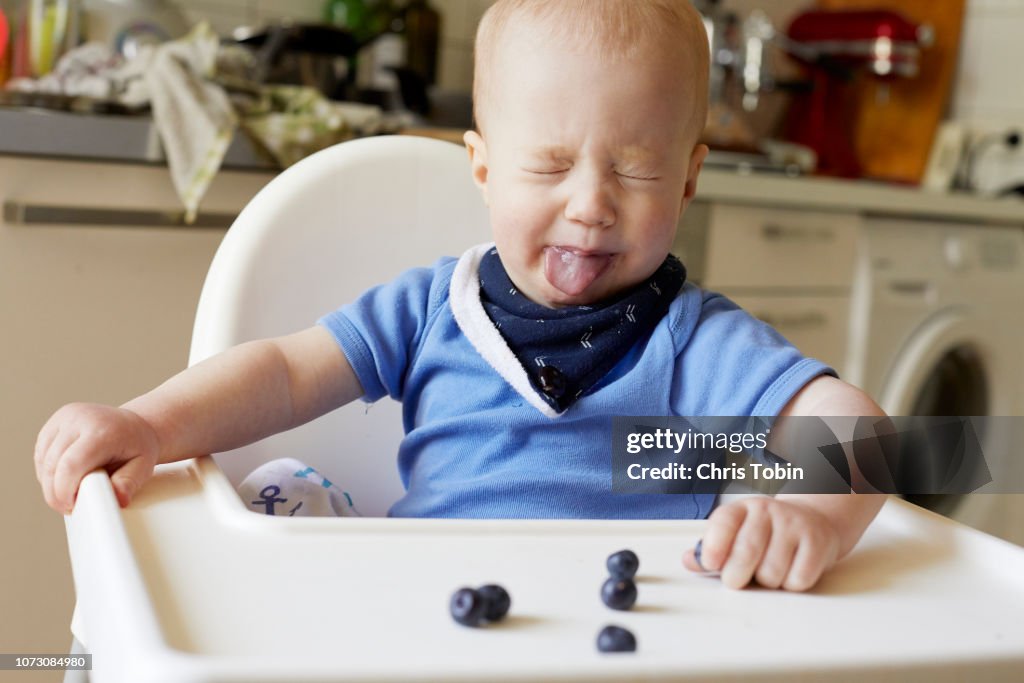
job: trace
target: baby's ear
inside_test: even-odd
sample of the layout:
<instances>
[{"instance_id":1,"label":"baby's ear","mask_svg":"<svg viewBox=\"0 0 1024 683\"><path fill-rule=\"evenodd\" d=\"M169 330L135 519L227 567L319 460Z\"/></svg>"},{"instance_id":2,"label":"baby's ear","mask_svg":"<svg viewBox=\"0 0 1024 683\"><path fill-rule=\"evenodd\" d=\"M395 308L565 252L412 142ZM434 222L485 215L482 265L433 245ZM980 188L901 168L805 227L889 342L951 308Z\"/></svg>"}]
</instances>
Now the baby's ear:
<instances>
[{"instance_id":1,"label":"baby's ear","mask_svg":"<svg viewBox=\"0 0 1024 683\"><path fill-rule=\"evenodd\" d=\"M698 178L704 162L709 152L708 146L703 144L697 144L692 151L688 168L681 208L681 212L685 211L686 207L696 194Z\"/></svg>"},{"instance_id":2,"label":"baby's ear","mask_svg":"<svg viewBox=\"0 0 1024 683\"><path fill-rule=\"evenodd\" d=\"M475 131L467 131L464 135L464 140L468 153L471 165L471 171L473 180L482 193L484 203L489 205L487 188L488 170L486 144L481 135Z\"/></svg>"}]
</instances>

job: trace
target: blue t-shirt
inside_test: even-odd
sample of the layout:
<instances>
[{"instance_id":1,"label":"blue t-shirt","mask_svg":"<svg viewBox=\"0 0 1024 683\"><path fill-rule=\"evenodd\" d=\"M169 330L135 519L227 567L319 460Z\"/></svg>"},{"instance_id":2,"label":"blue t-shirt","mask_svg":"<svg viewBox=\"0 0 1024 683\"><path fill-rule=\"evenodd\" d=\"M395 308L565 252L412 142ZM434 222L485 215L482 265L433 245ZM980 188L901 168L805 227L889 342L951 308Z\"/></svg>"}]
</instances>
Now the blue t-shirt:
<instances>
[{"instance_id":1,"label":"blue t-shirt","mask_svg":"<svg viewBox=\"0 0 1024 683\"><path fill-rule=\"evenodd\" d=\"M502 343L480 304L476 266L489 245L481 245L459 259L444 258L430 268L413 269L317 321L335 337L362 385L366 402L373 402L387 395L402 402L405 436L397 456L405 493L388 514L405 517L642 519L707 517L716 497L709 494L614 494L611 490L611 418L615 416L775 416L807 381L832 370L818 360L808 359L769 326L753 318L728 299L687 283L651 334L641 339L601 381L565 411L557 414L535 393L508 347Z\"/></svg>"}]
</instances>

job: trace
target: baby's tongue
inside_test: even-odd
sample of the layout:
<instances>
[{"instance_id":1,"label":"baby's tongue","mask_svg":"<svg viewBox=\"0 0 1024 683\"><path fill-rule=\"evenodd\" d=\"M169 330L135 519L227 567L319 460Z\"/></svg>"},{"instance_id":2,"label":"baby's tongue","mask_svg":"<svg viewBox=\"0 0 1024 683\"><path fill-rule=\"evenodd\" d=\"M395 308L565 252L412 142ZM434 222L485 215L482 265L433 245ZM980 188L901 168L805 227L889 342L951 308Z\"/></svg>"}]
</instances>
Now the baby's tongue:
<instances>
[{"instance_id":1,"label":"baby's tongue","mask_svg":"<svg viewBox=\"0 0 1024 683\"><path fill-rule=\"evenodd\" d=\"M609 264L612 257L606 254L594 255L584 255L559 247L548 247L544 250L545 260L545 277L551 285L567 295L574 296L581 294L602 274Z\"/></svg>"}]
</instances>

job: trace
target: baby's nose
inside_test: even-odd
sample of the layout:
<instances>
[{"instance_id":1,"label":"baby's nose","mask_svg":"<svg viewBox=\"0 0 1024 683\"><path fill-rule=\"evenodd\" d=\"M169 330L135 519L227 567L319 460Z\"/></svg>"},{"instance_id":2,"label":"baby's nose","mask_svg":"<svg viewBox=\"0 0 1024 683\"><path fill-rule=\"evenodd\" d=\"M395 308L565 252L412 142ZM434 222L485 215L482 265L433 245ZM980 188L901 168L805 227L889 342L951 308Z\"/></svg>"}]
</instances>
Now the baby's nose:
<instances>
[{"instance_id":1,"label":"baby's nose","mask_svg":"<svg viewBox=\"0 0 1024 683\"><path fill-rule=\"evenodd\" d=\"M589 227L606 227L614 224L617 216L613 199L603 181L600 177L595 176L588 178L581 178L573 185L565 210L565 218Z\"/></svg>"}]
</instances>

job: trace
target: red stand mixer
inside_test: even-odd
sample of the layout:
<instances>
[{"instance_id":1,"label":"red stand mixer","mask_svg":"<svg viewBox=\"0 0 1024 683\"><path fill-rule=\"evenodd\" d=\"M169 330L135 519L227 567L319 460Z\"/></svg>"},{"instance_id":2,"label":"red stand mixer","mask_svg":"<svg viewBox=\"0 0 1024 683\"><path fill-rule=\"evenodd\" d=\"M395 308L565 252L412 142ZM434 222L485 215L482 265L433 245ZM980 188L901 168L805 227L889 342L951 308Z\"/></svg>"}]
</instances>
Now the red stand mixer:
<instances>
[{"instance_id":1,"label":"red stand mixer","mask_svg":"<svg viewBox=\"0 0 1024 683\"><path fill-rule=\"evenodd\" d=\"M823 174L859 178L862 170L853 145L855 113L862 104L854 87L857 78L866 76L887 81L915 78L918 74L921 48L932 44L933 32L928 25L913 23L896 12L882 10L870 11L835 11L818 10L802 13L795 18L782 41L786 50L807 67L811 77L811 87L808 92L795 94L792 101L788 138L815 150L818 156L818 171Z\"/></svg>"}]
</instances>

